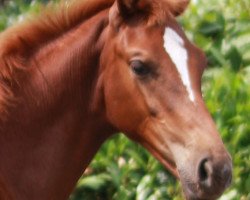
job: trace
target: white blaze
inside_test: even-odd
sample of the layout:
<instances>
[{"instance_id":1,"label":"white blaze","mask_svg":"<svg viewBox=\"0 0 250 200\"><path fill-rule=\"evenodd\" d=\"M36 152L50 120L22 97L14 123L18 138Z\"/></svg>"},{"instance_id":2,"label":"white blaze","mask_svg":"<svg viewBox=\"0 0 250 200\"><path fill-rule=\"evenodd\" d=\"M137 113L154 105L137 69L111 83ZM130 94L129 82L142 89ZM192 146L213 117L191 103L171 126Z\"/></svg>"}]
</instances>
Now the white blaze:
<instances>
[{"instance_id":1,"label":"white blaze","mask_svg":"<svg viewBox=\"0 0 250 200\"><path fill-rule=\"evenodd\" d=\"M176 67L180 75L182 81L186 88L189 95L190 100L194 102L195 99L193 91L191 86L188 69L188 54L186 49L184 45L184 40L171 28L166 28L164 36L164 47L166 51L169 55Z\"/></svg>"}]
</instances>

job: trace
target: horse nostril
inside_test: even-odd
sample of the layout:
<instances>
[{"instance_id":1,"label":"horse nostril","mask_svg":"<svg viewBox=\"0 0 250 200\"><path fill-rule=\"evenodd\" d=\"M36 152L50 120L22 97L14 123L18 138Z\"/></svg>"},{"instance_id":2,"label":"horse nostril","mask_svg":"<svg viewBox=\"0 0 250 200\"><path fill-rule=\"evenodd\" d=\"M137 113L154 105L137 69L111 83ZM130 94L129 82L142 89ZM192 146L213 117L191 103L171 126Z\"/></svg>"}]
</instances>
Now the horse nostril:
<instances>
[{"instance_id":1,"label":"horse nostril","mask_svg":"<svg viewBox=\"0 0 250 200\"><path fill-rule=\"evenodd\" d=\"M208 160L208 159L204 159L200 162L198 170L198 176L200 184L201 184L206 187L210 187L212 184L212 177L213 169L211 161Z\"/></svg>"},{"instance_id":2,"label":"horse nostril","mask_svg":"<svg viewBox=\"0 0 250 200\"><path fill-rule=\"evenodd\" d=\"M232 177L232 164L231 159L227 156L215 155L211 155L204 157L204 154L202 158L195 163L195 174L188 173L187 171L180 171L180 174L184 180L183 185L186 186L184 191L188 199L217 199L228 186L230 185ZM184 175L189 175L189 177Z\"/></svg>"},{"instance_id":3,"label":"horse nostril","mask_svg":"<svg viewBox=\"0 0 250 200\"><path fill-rule=\"evenodd\" d=\"M215 162L208 158L204 158L206 159L202 159L198 166L198 183L201 188L205 191L220 190L227 188L230 184L232 179L232 165L226 160L222 161L222 160Z\"/></svg>"}]
</instances>

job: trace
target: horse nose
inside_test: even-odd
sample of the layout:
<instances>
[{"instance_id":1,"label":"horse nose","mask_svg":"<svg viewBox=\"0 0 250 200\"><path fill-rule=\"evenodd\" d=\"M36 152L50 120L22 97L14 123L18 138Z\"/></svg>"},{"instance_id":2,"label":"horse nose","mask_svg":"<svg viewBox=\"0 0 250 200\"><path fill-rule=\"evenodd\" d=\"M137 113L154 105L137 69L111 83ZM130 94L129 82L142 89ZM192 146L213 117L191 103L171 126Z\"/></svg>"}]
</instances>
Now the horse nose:
<instances>
[{"instance_id":1,"label":"horse nose","mask_svg":"<svg viewBox=\"0 0 250 200\"><path fill-rule=\"evenodd\" d=\"M201 160L198 166L198 184L203 191L203 192L208 193L212 192L213 191L214 193L218 192L218 193L226 188L231 184L232 176L232 163L230 158L226 157L224 158L218 158L217 160L210 158L205 158Z\"/></svg>"}]
</instances>

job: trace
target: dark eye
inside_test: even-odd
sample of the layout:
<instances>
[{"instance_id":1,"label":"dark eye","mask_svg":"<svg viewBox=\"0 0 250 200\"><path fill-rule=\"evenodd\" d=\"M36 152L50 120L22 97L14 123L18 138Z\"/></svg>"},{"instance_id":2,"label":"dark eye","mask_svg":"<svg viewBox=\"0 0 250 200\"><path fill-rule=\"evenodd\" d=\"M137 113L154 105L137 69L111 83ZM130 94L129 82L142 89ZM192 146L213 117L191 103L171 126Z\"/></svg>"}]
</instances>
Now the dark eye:
<instances>
[{"instance_id":1,"label":"dark eye","mask_svg":"<svg viewBox=\"0 0 250 200\"><path fill-rule=\"evenodd\" d=\"M149 74L151 70L150 69L146 64L139 60L133 60L135 61L131 61L130 66L131 66L134 73L139 76L145 76Z\"/></svg>"}]
</instances>

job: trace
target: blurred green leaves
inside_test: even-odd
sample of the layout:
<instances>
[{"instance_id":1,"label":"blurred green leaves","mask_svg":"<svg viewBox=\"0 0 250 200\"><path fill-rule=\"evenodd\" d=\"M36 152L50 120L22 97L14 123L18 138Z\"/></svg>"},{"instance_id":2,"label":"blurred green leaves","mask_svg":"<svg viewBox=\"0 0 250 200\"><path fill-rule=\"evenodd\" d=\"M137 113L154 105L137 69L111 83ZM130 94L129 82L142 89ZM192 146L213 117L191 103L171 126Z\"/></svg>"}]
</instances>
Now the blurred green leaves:
<instances>
[{"instance_id":1,"label":"blurred green leaves","mask_svg":"<svg viewBox=\"0 0 250 200\"><path fill-rule=\"evenodd\" d=\"M210 66L215 67L228 67L237 72L244 67L250 66L250 22L249 24L250 16L250 1L240 0L241 1L223 0L219 1L213 0L209 1L203 0L198 0L197 3L191 5L191 7L184 16L181 21L183 25L188 32L191 39L206 52Z\"/></svg>"},{"instance_id":2,"label":"blurred green leaves","mask_svg":"<svg viewBox=\"0 0 250 200\"><path fill-rule=\"evenodd\" d=\"M4 2L4 6L0 7L0 31L4 30L5 28L10 26L24 19L28 13L37 13L40 9L42 5L49 2L49 0L7 0Z\"/></svg>"}]
</instances>

